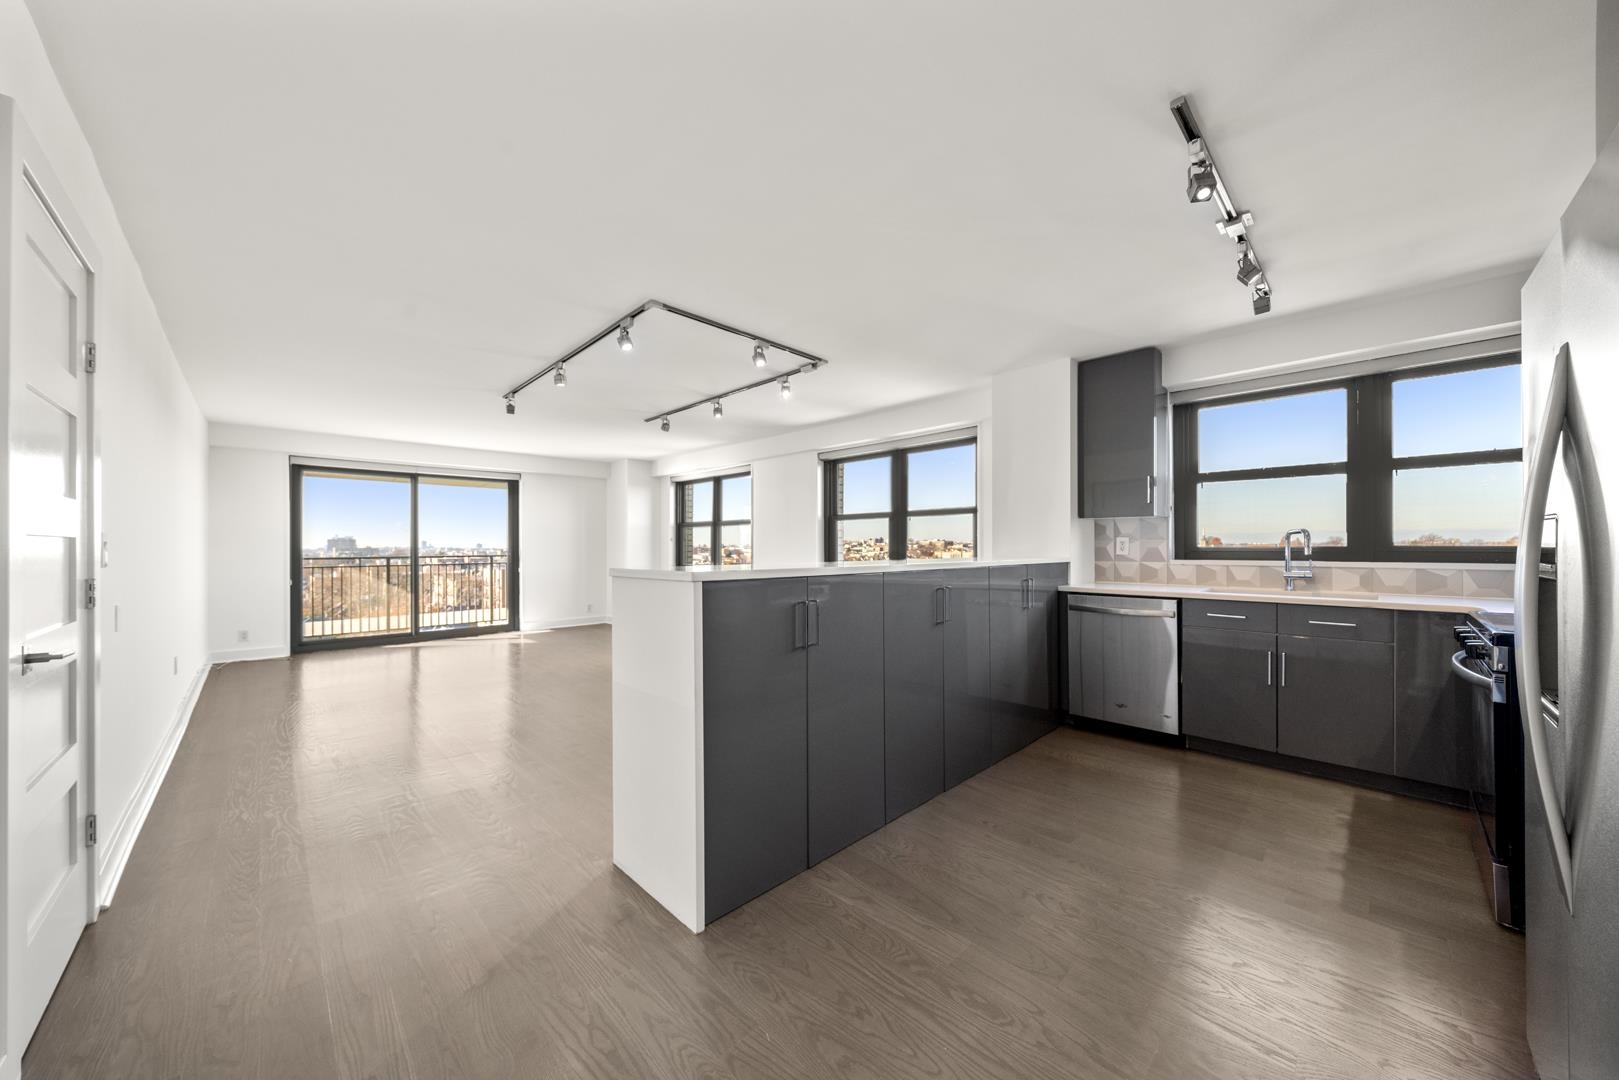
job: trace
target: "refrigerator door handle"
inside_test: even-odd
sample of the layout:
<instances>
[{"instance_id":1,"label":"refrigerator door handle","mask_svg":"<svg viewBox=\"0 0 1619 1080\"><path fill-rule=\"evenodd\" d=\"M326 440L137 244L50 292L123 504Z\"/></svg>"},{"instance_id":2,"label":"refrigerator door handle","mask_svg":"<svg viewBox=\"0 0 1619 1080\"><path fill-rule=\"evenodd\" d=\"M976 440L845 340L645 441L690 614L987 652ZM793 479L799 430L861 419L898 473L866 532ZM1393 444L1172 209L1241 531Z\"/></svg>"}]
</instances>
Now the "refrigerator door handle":
<instances>
[{"instance_id":1,"label":"refrigerator door handle","mask_svg":"<svg viewBox=\"0 0 1619 1080\"><path fill-rule=\"evenodd\" d=\"M1515 578L1515 602L1518 627L1518 691L1523 725L1526 729L1553 852L1558 882L1569 911L1573 912L1573 873L1570 841L1562 808L1550 770L1542 702L1542 684L1538 646L1540 638L1539 567L1546 504L1561 435L1566 421L1570 359L1568 343L1563 344L1552 366L1549 387L1529 463Z\"/></svg>"}]
</instances>

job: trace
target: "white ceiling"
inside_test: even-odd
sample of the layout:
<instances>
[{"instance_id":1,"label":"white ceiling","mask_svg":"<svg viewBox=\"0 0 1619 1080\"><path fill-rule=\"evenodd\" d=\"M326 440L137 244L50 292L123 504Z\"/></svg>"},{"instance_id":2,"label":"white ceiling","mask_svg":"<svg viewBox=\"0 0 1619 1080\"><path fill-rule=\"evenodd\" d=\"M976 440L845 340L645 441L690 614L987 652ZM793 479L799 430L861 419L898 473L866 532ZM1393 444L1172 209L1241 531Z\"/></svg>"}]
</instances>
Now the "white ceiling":
<instances>
[{"instance_id":1,"label":"white ceiling","mask_svg":"<svg viewBox=\"0 0 1619 1080\"><path fill-rule=\"evenodd\" d=\"M1183 196L1185 156L1166 103L1188 91L1233 193L1258 215L1255 237L1275 287L1275 315L1437 281L1538 255L1591 158L1593 3L1507 0L1254 4L1074 2L531 0L30 0L30 7L97 156L174 345L205 412L213 420L592 459L657 456L946 392L1029 361L1169 341L1252 320L1229 245ZM629 359L605 344L571 364L566 392L536 385L508 418L499 397L508 386L648 296L692 308L829 357L833 366L798 380L788 406L768 389L729 402L723 424L698 411L665 436L643 416L755 378L746 342L649 315Z\"/></svg>"}]
</instances>

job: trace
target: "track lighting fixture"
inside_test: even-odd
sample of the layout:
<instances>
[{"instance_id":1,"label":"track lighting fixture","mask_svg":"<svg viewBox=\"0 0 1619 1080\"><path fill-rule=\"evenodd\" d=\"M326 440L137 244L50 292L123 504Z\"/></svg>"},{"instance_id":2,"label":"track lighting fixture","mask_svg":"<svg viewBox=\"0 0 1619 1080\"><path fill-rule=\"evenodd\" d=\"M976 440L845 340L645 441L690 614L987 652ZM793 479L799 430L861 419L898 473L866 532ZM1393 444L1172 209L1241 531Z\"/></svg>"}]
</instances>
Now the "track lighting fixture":
<instances>
[{"instance_id":1,"label":"track lighting fixture","mask_svg":"<svg viewBox=\"0 0 1619 1080\"><path fill-rule=\"evenodd\" d=\"M660 427L661 431L666 433L670 431L671 427L670 417L664 416L661 420Z\"/></svg>"},{"instance_id":2,"label":"track lighting fixture","mask_svg":"<svg viewBox=\"0 0 1619 1080\"><path fill-rule=\"evenodd\" d=\"M1208 163L1194 158L1188 167L1188 176L1187 193L1189 200L1194 203L1208 202L1215 193L1216 178L1212 166Z\"/></svg>"},{"instance_id":3,"label":"track lighting fixture","mask_svg":"<svg viewBox=\"0 0 1619 1080\"><path fill-rule=\"evenodd\" d=\"M792 390L789 377L783 376L779 381L779 389L780 395L783 400L790 400L792 394Z\"/></svg>"},{"instance_id":4,"label":"track lighting fixture","mask_svg":"<svg viewBox=\"0 0 1619 1080\"><path fill-rule=\"evenodd\" d=\"M1187 175L1187 198L1193 204L1207 203L1215 207L1219 216L1216 225L1218 232L1238 245L1237 280L1250 291L1254 315L1269 313L1271 292L1267 276L1248 235L1255 218L1251 212L1239 210L1224 184L1212 153L1192 113L1188 97L1180 96L1171 101L1170 110L1176 121L1190 157Z\"/></svg>"},{"instance_id":5,"label":"track lighting fixture","mask_svg":"<svg viewBox=\"0 0 1619 1080\"><path fill-rule=\"evenodd\" d=\"M724 414L723 405L719 399L712 402L712 413L714 420L723 419Z\"/></svg>"},{"instance_id":6,"label":"track lighting fixture","mask_svg":"<svg viewBox=\"0 0 1619 1080\"><path fill-rule=\"evenodd\" d=\"M795 357L800 366L788 374L816 370L828 362L824 359L739 327L653 299L649 299L605 326L567 352L510 388L503 396L509 414L515 413L515 396L550 374L555 387L566 387L566 365L591 348L612 337L622 351L628 352L634 349L631 331L638 318L651 311L661 311L752 342L751 358L757 368L768 366L770 350ZM768 376L755 383L699 399L687 405L646 418L647 422L659 420L667 431L669 415L712 403L716 419L724 415L718 399L746 390L775 383L780 376Z\"/></svg>"},{"instance_id":7,"label":"track lighting fixture","mask_svg":"<svg viewBox=\"0 0 1619 1080\"><path fill-rule=\"evenodd\" d=\"M719 393L694 400L675 408L661 411L645 418L646 423L659 422L662 429L667 432L671 416L706 406L711 407L714 418L719 419L723 417L723 399L765 387L775 385L783 400L790 400L792 394L791 377L815 371L826 365L827 361L816 357L785 373L768 375L761 379Z\"/></svg>"},{"instance_id":8,"label":"track lighting fixture","mask_svg":"<svg viewBox=\"0 0 1619 1080\"><path fill-rule=\"evenodd\" d=\"M1251 287L1263 274L1262 268L1254 257L1251 249L1246 242L1238 242L1237 280L1245 287Z\"/></svg>"}]
</instances>

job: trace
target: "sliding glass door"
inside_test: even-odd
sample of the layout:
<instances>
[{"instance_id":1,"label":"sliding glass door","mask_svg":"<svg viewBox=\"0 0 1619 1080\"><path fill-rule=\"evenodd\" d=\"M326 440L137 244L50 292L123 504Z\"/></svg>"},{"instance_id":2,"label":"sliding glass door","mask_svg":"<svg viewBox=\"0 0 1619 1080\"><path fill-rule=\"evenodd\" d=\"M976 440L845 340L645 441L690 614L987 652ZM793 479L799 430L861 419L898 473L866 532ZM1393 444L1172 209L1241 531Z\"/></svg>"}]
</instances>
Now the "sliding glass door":
<instances>
[{"instance_id":1,"label":"sliding glass door","mask_svg":"<svg viewBox=\"0 0 1619 1080\"><path fill-rule=\"evenodd\" d=\"M413 640L419 638L516 629L516 482L505 480L294 466L292 470L293 594L292 634L295 649Z\"/></svg>"}]
</instances>

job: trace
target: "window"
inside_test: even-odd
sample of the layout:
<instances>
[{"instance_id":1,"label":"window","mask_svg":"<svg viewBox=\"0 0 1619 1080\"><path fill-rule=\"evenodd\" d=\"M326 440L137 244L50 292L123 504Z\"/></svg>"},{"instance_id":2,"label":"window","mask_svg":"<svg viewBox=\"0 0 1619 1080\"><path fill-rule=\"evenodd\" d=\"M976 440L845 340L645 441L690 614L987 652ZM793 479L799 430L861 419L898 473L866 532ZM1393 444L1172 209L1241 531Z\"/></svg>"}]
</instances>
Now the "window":
<instances>
[{"instance_id":1,"label":"window","mask_svg":"<svg viewBox=\"0 0 1619 1080\"><path fill-rule=\"evenodd\" d=\"M292 643L297 650L517 629L517 482L513 480L325 468L294 463L291 467L292 575Z\"/></svg>"},{"instance_id":2,"label":"window","mask_svg":"<svg viewBox=\"0 0 1619 1080\"><path fill-rule=\"evenodd\" d=\"M826 516L825 557L828 562L848 562L917 559L972 559L976 552L976 440L970 439L827 461L826 466Z\"/></svg>"},{"instance_id":3,"label":"window","mask_svg":"<svg viewBox=\"0 0 1619 1080\"><path fill-rule=\"evenodd\" d=\"M675 563L679 567L719 565L730 566L751 565L751 473L742 473L699 480L677 482L675 486L676 504Z\"/></svg>"},{"instance_id":4,"label":"window","mask_svg":"<svg viewBox=\"0 0 1619 1080\"><path fill-rule=\"evenodd\" d=\"M1418 369L1378 373L1291 390L1176 406L1176 552L1182 558L1278 558L1283 534L1295 527L1310 529L1319 558L1365 561L1511 561L1516 544L1522 480L1518 357L1512 355Z\"/></svg>"}]
</instances>

